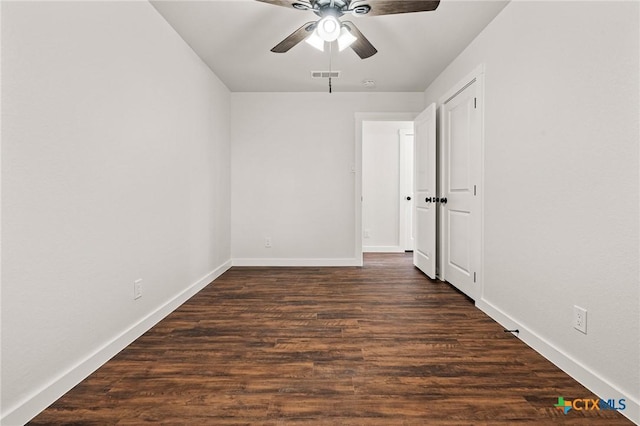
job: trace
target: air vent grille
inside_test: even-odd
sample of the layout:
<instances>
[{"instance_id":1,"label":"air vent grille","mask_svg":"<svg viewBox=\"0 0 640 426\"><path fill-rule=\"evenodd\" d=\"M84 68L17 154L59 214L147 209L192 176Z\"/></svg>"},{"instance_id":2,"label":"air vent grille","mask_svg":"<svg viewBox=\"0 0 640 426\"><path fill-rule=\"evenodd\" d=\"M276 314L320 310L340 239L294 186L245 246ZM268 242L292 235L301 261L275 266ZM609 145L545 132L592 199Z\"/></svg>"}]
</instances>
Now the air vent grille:
<instances>
[{"instance_id":1,"label":"air vent grille","mask_svg":"<svg viewBox=\"0 0 640 426\"><path fill-rule=\"evenodd\" d=\"M311 71L311 77L314 79L332 78L340 78L341 74L341 71Z\"/></svg>"}]
</instances>

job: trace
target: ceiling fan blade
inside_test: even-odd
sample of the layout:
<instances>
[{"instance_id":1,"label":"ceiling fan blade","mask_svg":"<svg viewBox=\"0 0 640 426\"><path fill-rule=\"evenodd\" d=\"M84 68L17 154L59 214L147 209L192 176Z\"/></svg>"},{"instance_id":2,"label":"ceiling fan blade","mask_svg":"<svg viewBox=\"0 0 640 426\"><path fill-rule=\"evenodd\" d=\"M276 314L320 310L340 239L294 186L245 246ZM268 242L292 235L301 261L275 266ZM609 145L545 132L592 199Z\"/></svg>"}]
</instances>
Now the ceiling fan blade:
<instances>
[{"instance_id":1,"label":"ceiling fan blade","mask_svg":"<svg viewBox=\"0 0 640 426\"><path fill-rule=\"evenodd\" d=\"M288 51L293 47L304 40L311 35L316 26L316 22L312 21L306 23L299 28L270 50L273 52L278 53L284 53Z\"/></svg>"},{"instance_id":2,"label":"ceiling fan blade","mask_svg":"<svg viewBox=\"0 0 640 426\"><path fill-rule=\"evenodd\" d=\"M311 4L306 0L255 0L257 1L274 5L290 8L301 10L307 10L312 9Z\"/></svg>"},{"instance_id":3,"label":"ceiling fan blade","mask_svg":"<svg viewBox=\"0 0 640 426\"><path fill-rule=\"evenodd\" d=\"M369 41L358 29L353 22L349 21L343 21L343 23L347 28L357 39L354 43L350 46L354 51L361 59L365 59L370 57L377 53L377 50Z\"/></svg>"},{"instance_id":4,"label":"ceiling fan blade","mask_svg":"<svg viewBox=\"0 0 640 426\"><path fill-rule=\"evenodd\" d=\"M350 10L354 10L356 14L364 16L373 16L408 13L427 11L433 11L439 6L440 0L358 0L352 2L349 7ZM366 11L367 5L371 9Z\"/></svg>"}]
</instances>

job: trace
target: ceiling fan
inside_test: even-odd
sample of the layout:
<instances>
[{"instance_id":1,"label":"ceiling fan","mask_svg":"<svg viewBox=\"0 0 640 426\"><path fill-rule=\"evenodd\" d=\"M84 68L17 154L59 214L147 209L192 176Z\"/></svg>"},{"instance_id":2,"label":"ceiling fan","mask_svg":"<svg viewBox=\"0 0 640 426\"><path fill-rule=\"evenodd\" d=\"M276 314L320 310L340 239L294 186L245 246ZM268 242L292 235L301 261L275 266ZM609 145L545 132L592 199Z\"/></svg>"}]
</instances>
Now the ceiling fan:
<instances>
[{"instance_id":1,"label":"ceiling fan","mask_svg":"<svg viewBox=\"0 0 640 426\"><path fill-rule=\"evenodd\" d=\"M434 11L438 6L441 0L256 0L261 2L301 10L309 10L319 16L320 20L307 22L270 50L276 53L282 53L286 52L299 43L305 41L323 52L325 42L337 41L340 52L350 46L361 59L365 59L377 53L376 49L351 21L340 21L339 18L346 14L357 16L374 16L429 11Z\"/></svg>"}]
</instances>

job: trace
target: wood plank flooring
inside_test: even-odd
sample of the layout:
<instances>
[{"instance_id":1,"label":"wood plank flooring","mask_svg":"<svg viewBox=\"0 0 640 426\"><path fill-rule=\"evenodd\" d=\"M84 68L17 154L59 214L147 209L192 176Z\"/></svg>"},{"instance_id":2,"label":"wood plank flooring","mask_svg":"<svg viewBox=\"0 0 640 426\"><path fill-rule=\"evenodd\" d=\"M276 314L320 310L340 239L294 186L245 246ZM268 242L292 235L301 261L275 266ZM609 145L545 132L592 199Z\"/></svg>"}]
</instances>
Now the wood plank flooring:
<instances>
[{"instance_id":1,"label":"wood plank flooring","mask_svg":"<svg viewBox=\"0 0 640 426\"><path fill-rule=\"evenodd\" d=\"M446 283L431 281L413 267L410 255L400 254L366 254L364 268L232 268L30 422L34 425L120 425L159 424L228 425L252 424L267 425L466 425L513 424L624 425L633 424L618 413L610 411L571 411L566 415L554 407L560 395L567 399L596 397L590 392L502 328Z\"/></svg>"}]
</instances>

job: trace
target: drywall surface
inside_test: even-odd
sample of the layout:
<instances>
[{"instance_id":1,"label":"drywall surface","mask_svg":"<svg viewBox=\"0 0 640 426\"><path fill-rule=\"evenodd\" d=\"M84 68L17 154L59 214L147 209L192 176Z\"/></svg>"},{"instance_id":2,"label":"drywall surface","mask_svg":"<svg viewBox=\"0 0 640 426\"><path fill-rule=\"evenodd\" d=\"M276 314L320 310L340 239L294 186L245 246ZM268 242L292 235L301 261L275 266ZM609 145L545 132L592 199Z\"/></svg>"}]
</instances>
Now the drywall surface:
<instances>
[{"instance_id":1,"label":"drywall surface","mask_svg":"<svg viewBox=\"0 0 640 426\"><path fill-rule=\"evenodd\" d=\"M87 360L115 355L128 338L145 331L135 328L198 285L204 285L230 260L230 201L229 92L148 2L2 2L2 407L3 425L24 422L62 389L55 384L82 379L79 366L86 366ZM142 298L134 300L134 280L142 279Z\"/></svg>"},{"instance_id":2,"label":"drywall surface","mask_svg":"<svg viewBox=\"0 0 640 426\"><path fill-rule=\"evenodd\" d=\"M343 264L355 260L355 189L356 185L355 112L420 112L423 108L423 93L233 93L231 97L232 135L232 256L235 264L279 264L298 265L319 262L325 264ZM271 239L271 247L265 247L265 238Z\"/></svg>"},{"instance_id":3,"label":"drywall surface","mask_svg":"<svg viewBox=\"0 0 640 426\"><path fill-rule=\"evenodd\" d=\"M363 194L362 209L363 251L379 251L386 248L404 252L404 246L401 246L401 214L405 211L400 207L401 203L407 203L404 197L412 194L405 194L400 186L401 178L401 173L405 171L405 166L402 162L407 160L401 157L400 137L399 130L406 130L413 131L413 122L383 121L364 121L362 127L362 168Z\"/></svg>"},{"instance_id":4,"label":"drywall surface","mask_svg":"<svg viewBox=\"0 0 640 426\"><path fill-rule=\"evenodd\" d=\"M436 101L481 63L485 65L484 258L484 287L480 303L524 329L542 345L554 349L560 359L570 360L576 371L583 369L597 382L605 383L638 406L640 386L639 202L639 14L639 2L586 2L533 2L511 2L477 38L425 91L426 104ZM588 310L586 336L572 327L574 304ZM581 394L564 397L581 398ZM634 421L640 421L636 410Z\"/></svg>"}]
</instances>

